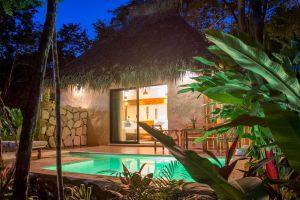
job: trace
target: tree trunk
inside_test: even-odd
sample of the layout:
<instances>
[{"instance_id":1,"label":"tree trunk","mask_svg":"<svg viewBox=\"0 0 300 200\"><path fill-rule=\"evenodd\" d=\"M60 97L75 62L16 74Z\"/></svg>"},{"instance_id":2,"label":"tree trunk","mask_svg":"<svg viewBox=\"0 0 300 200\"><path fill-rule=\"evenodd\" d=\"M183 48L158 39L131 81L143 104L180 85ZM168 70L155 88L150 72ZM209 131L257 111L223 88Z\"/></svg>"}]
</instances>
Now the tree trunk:
<instances>
[{"instance_id":1,"label":"tree trunk","mask_svg":"<svg viewBox=\"0 0 300 200\"><path fill-rule=\"evenodd\" d=\"M26 107L24 113L24 117L23 124L16 162L16 169L13 190L13 199L20 200L25 200L27 195L28 183L28 175L30 167L30 163L32 143L33 136L36 130L36 126L37 122L39 106L43 85L46 67L47 59L49 51L50 44L53 34L55 24L56 16L56 7L57 5L56 0L47 0L47 13L46 20L44 24L43 32L41 38L37 56L36 61L37 65L36 66L35 71L30 84L30 88L29 99L26 104Z\"/></svg>"},{"instance_id":2,"label":"tree trunk","mask_svg":"<svg viewBox=\"0 0 300 200\"><path fill-rule=\"evenodd\" d=\"M246 32L245 16L245 0L238 0L238 22L239 28L241 32Z\"/></svg>"},{"instance_id":3,"label":"tree trunk","mask_svg":"<svg viewBox=\"0 0 300 200\"><path fill-rule=\"evenodd\" d=\"M263 43L264 27L264 14L262 10L262 1L260 0L252 0L254 1L250 1L251 5L252 13L252 21L253 35L257 42ZM264 0L266 1L268 0Z\"/></svg>"},{"instance_id":4,"label":"tree trunk","mask_svg":"<svg viewBox=\"0 0 300 200\"><path fill-rule=\"evenodd\" d=\"M64 197L62 172L61 155L61 125L60 104L60 85L59 70L59 66L57 50L57 40L56 31L54 31L53 38L52 46L53 64L53 77L54 81L55 101L55 106L56 126L56 159L57 179L58 200L63 200Z\"/></svg>"},{"instance_id":5,"label":"tree trunk","mask_svg":"<svg viewBox=\"0 0 300 200\"><path fill-rule=\"evenodd\" d=\"M1 164L3 160L2 151L2 143L1 132L1 128L0 130L0 164Z\"/></svg>"}]
</instances>

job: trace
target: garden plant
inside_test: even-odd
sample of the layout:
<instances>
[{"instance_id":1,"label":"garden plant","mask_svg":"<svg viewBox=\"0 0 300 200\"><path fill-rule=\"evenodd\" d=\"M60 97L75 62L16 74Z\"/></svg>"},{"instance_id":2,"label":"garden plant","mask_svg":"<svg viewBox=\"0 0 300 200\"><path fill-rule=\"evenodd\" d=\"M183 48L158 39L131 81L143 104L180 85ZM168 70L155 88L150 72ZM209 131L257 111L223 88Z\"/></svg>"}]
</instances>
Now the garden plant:
<instances>
[{"instance_id":1,"label":"garden plant","mask_svg":"<svg viewBox=\"0 0 300 200\"><path fill-rule=\"evenodd\" d=\"M248 198L256 199L255 195L268 193L271 197L279 198L292 199L299 195L299 186L300 160L297 151L300 141L300 119L299 115L300 105L300 87L296 71L292 68L300 63L300 43L293 39L290 44L283 44L281 51L275 52L241 34L237 37L226 33L208 30L206 34L207 39L214 44L207 49L218 57L219 65L202 57L194 58L210 68L195 71L202 74L193 78L195 82L187 85L179 92L199 92L224 106L215 110L214 114L226 121L221 125L209 129L204 136L196 141L201 141L211 134L221 134L232 128L236 128L236 136L250 138L252 142L249 155L258 162L260 167L264 167L266 176L255 176L261 181L261 185L257 188L261 193L250 191L246 188L251 186L253 176L237 180L230 184L217 174L216 170L211 172L212 167L208 160L191 151L184 150L179 147L168 137L140 122L141 126L157 139L162 142L185 167L196 181L208 184L215 190L220 199L243 199ZM261 162L265 157L269 160ZM201 174L198 173L201 166ZM254 182L255 186L259 182Z\"/></svg>"}]
</instances>

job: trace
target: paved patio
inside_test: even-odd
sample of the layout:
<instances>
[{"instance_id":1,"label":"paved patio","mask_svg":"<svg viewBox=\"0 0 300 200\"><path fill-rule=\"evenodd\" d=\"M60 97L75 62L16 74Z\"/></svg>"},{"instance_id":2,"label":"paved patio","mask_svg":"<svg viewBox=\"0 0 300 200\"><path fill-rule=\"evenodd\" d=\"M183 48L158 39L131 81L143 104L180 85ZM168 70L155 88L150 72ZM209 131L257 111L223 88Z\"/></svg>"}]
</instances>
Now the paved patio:
<instances>
[{"instance_id":1,"label":"paved patio","mask_svg":"<svg viewBox=\"0 0 300 200\"><path fill-rule=\"evenodd\" d=\"M166 149L163 151L161 147L158 148L156 153L153 147L141 147L136 145L120 146L114 145L109 146L102 146L86 147L67 149L62 150L62 164L64 164L88 160L91 158L87 158L70 156L66 153L73 152L80 152L99 153L122 154L134 154L157 155L170 155L169 151ZM42 159L37 159L37 152L33 152L30 171L32 173L52 175L56 175L56 171L43 169L43 167L48 166L52 166L56 164L55 153L55 149L51 150L45 150L42 154ZM107 180L107 179L115 181L120 181L114 177L110 177L98 175L81 174L77 173L63 172L64 176L72 178L76 178L88 180L95 180L99 181L103 180Z\"/></svg>"},{"instance_id":2,"label":"paved patio","mask_svg":"<svg viewBox=\"0 0 300 200\"><path fill-rule=\"evenodd\" d=\"M103 146L83 147L63 149L62 150L62 154L72 152L81 152L102 153L106 153L127 154L136 154L157 155L170 155L169 151L168 151L165 147L164 152L161 147L157 147L157 152L155 152L153 147L146 147L135 145L125 145L127 146L121 145L111 145L109 146ZM45 159L43 158L55 157L55 149L47 149L42 151L42 158ZM15 158L15 152L3 152L3 156L4 160L8 160L7 161L16 159ZM32 160L36 159L38 154L37 151L33 150L32 153Z\"/></svg>"},{"instance_id":3,"label":"paved patio","mask_svg":"<svg viewBox=\"0 0 300 200\"><path fill-rule=\"evenodd\" d=\"M129 154L133 154L156 155L170 155L169 151L165 147L164 152L161 147L158 147L156 153L153 147L143 147L135 145L128 145L124 146L118 145L111 145L109 146L101 146L87 147L64 149L62 151L62 164L64 164L89 160L89 158L78 157L70 156L66 153L73 152L88 152L92 153ZM55 156L55 149L48 150L44 150L42 153L42 159L37 159L37 151L32 151L32 158L30 172L33 173L45 174L52 175L56 175L56 171L42 169L42 167L55 165L56 161ZM97 175L78 174L78 173L63 172L63 175L69 177L85 179L96 180L103 179L108 177ZM15 158L15 153L9 152L11 153L3 153L3 158L8 161L13 161ZM237 170L235 170L232 175L230 179L234 179L243 175ZM243 161L239 161L236 169L243 169ZM114 177L110 177L110 179Z\"/></svg>"}]
</instances>

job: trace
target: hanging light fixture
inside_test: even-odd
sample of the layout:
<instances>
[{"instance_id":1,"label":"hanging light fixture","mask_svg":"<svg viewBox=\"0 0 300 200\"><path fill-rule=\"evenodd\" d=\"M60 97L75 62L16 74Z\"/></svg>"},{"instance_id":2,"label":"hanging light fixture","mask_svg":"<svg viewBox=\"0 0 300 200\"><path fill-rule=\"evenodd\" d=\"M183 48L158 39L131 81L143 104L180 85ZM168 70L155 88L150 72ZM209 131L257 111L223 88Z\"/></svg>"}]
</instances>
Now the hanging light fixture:
<instances>
[{"instance_id":1,"label":"hanging light fixture","mask_svg":"<svg viewBox=\"0 0 300 200\"><path fill-rule=\"evenodd\" d=\"M83 95L84 94L84 90L83 85L79 84L76 84L74 87L72 86L73 89L72 90L74 91L73 95L77 97L79 97Z\"/></svg>"},{"instance_id":2,"label":"hanging light fixture","mask_svg":"<svg viewBox=\"0 0 300 200\"><path fill-rule=\"evenodd\" d=\"M123 96L124 100L127 100L129 91L125 90L123 92Z\"/></svg>"},{"instance_id":3,"label":"hanging light fixture","mask_svg":"<svg viewBox=\"0 0 300 200\"><path fill-rule=\"evenodd\" d=\"M79 84L76 84L76 91L79 92L82 88L83 87Z\"/></svg>"},{"instance_id":4,"label":"hanging light fixture","mask_svg":"<svg viewBox=\"0 0 300 200\"><path fill-rule=\"evenodd\" d=\"M143 94L144 95L148 95L148 93L146 87L145 88Z\"/></svg>"}]
</instances>

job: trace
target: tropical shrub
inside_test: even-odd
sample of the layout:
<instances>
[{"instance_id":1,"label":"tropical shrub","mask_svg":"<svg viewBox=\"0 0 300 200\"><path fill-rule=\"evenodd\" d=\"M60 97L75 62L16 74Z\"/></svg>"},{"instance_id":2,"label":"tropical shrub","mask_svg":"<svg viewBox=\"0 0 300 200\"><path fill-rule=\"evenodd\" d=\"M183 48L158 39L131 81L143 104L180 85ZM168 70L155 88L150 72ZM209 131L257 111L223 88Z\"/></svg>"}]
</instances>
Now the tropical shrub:
<instances>
[{"instance_id":1,"label":"tropical shrub","mask_svg":"<svg viewBox=\"0 0 300 200\"><path fill-rule=\"evenodd\" d=\"M161 131L153 129L148 125L144 123L140 122L139 125L146 131L168 148L169 150L179 162L183 163L182 164L192 177L195 181L209 185L216 193L219 199L262 199L266 197L266 193L262 186L262 180L256 177L248 177L241 179L236 180L232 183L230 183L225 179L219 173L211 162L206 158L199 155L195 152L190 150L186 150L179 147L171 137L164 135Z\"/></svg>"},{"instance_id":2,"label":"tropical shrub","mask_svg":"<svg viewBox=\"0 0 300 200\"><path fill-rule=\"evenodd\" d=\"M14 177L13 178L15 169L13 166L7 165L2 159L0 162L0 199L8 199L12 197L12 189Z\"/></svg>"},{"instance_id":3,"label":"tropical shrub","mask_svg":"<svg viewBox=\"0 0 300 200\"><path fill-rule=\"evenodd\" d=\"M250 150L251 156L260 164L264 165L267 180L282 179L278 174L279 168L283 169L278 160L286 158L287 160L286 164L291 166L296 174L300 172L300 160L297 151L297 146L300 145L300 119L299 115L300 105L300 86L294 66L299 66L300 59L300 43L296 41L292 41L290 45L284 45L282 49L278 52L273 52L269 50L263 51L263 47L256 44L252 44L249 41L245 42L240 39L228 34L214 31L207 31L206 36L214 45L210 46L209 50L217 55L220 60L221 65L218 65L201 57L196 57L195 59L213 68L214 72L213 75L205 76L201 76L193 78L196 82L184 86L185 88L180 92L200 92L219 103L224 104L223 109L215 110L214 114L220 115L216 117L224 119L225 123L210 130L200 140L213 133L218 133L226 131L233 127L241 130L245 130L243 126L249 127L250 132L246 134L241 131L237 133L243 137L247 137L253 141ZM259 160L271 157L269 153L274 154L276 159L265 163ZM300 185L297 181L293 185ZM222 68L218 66L226 66Z\"/></svg>"},{"instance_id":4,"label":"tropical shrub","mask_svg":"<svg viewBox=\"0 0 300 200\"><path fill-rule=\"evenodd\" d=\"M19 139L22 127L23 119L23 117L20 109L12 108L7 107L3 105L0 109L0 128L1 138L4 140L14 140Z\"/></svg>"},{"instance_id":5,"label":"tropical shrub","mask_svg":"<svg viewBox=\"0 0 300 200\"><path fill-rule=\"evenodd\" d=\"M269 135L270 141L273 136L278 145L287 156L291 165L299 172L300 162L297 160L295 151L300 142L300 137L296 130L300 124L299 114L300 106L300 86L295 74L290 69L293 64L299 65L300 45L295 41L293 41L289 52L294 52L294 56L290 53L289 57L283 54L272 53L270 58L267 53L258 48L248 45L239 39L231 35L214 31L207 31L207 39L216 44L209 48L221 58L221 62L226 64L226 61L223 62L224 58L231 61L231 66L239 70L229 70L217 68L219 70L209 83L202 81L190 86L187 90L201 92L211 98L219 102L232 104L239 112L233 112L234 116L228 120L228 123L214 129L229 127L236 127L242 125L258 128L263 133L259 135ZM288 141L284 141L282 137L287 131L289 129L289 136L293 138ZM227 78L230 79L220 83L219 80L223 80ZM200 61L205 58L197 58ZM200 76L200 80L204 79ZM240 109L242 107L247 109ZM212 65L218 65L209 63Z\"/></svg>"},{"instance_id":6,"label":"tropical shrub","mask_svg":"<svg viewBox=\"0 0 300 200\"><path fill-rule=\"evenodd\" d=\"M92 187L82 184L78 187L79 186L66 186L64 187L65 195L64 199L67 200L89 200L91 199Z\"/></svg>"},{"instance_id":7,"label":"tropical shrub","mask_svg":"<svg viewBox=\"0 0 300 200\"><path fill-rule=\"evenodd\" d=\"M228 180L232 172L236 165L239 160L245 159L245 157L239 157L233 160L232 159L233 156L236 150L237 145L239 137L237 134L232 144L228 150L225 155L225 162L224 167L222 164L214 153L208 150L204 150L205 154L206 153L212 158L216 161L217 165L215 163L214 166L215 168L224 179Z\"/></svg>"},{"instance_id":8,"label":"tropical shrub","mask_svg":"<svg viewBox=\"0 0 300 200\"><path fill-rule=\"evenodd\" d=\"M157 178L153 178L153 174L152 173L142 176L142 171L146 164L144 163L138 171L134 172L130 172L123 163L123 172L110 171L115 174L120 179L121 183L121 189L117 190L107 190L120 199L129 200L137 200L135 199L144 200L142 199L149 200L147 199L156 200L183 199L197 199L201 198L201 193L190 192L187 187L190 183L186 182L182 179L178 180L173 179L179 175L183 178L186 177L177 169L181 169L179 161L173 161L164 166ZM215 199L214 193L212 195L211 199Z\"/></svg>"},{"instance_id":9,"label":"tropical shrub","mask_svg":"<svg viewBox=\"0 0 300 200\"><path fill-rule=\"evenodd\" d=\"M297 150L300 143L300 119L299 115L300 105L300 87L295 70L291 70L294 65L298 67L300 60L300 46L298 42L292 41L290 45L286 45L278 52L264 51L264 47L249 40L245 39L242 40L232 35L215 31L206 31L206 36L208 40L215 44L207 48L219 58L220 65L201 57L194 58L210 68L196 71L202 75L193 78L195 82L184 86L185 88L179 92L198 92L212 99L217 103L223 104L223 106L213 111L214 116L222 119L226 122L207 131L203 137L198 139L198 142L211 134L220 133L224 133L230 129L235 127L236 133L241 138L245 137L253 140L250 150L252 157L257 160L268 158L268 153L271 147L275 155L276 159L282 159L284 155L288 160L287 164L294 170L294 172L299 174L300 170L300 161ZM140 126L165 145L172 153L186 168L190 174L196 181L205 183L211 186L216 192L219 198L224 199L241 199L249 197L253 199L254 192L249 194L249 190L245 189L240 190L240 188L252 186L249 177L235 181L231 185L213 169L212 164L206 159L201 157L194 152L190 151L186 151L177 146L172 139L152 129L144 124L140 123ZM275 182L274 178L281 178L275 173L278 162L270 161L261 166L268 170L265 172L270 175L264 180L269 180ZM293 189L299 187L298 180L291 182L284 180L285 185L293 185Z\"/></svg>"},{"instance_id":10,"label":"tropical shrub","mask_svg":"<svg viewBox=\"0 0 300 200\"><path fill-rule=\"evenodd\" d=\"M121 182L125 187L124 188L126 194L126 198L131 199L138 199L136 198L143 199L147 199L150 194L150 192L154 188L150 187L150 183L152 182L153 175L152 173L145 175L147 176L142 177L141 173L145 165L145 162L141 167L139 171L133 173L129 171L127 167L123 164L122 163L123 168L123 172L117 174Z\"/></svg>"},{"instance_id":11,"label":"tropical shrub","mask_svg":"<svg viewBox=\"0 0 300 200\"><path fill-rule=\"evenodd\" d=\"M271 199L284 199L288 200L293 199L297 199L297 191L299 191L299 186L300 176L290 167L286 158L282 156L275 156L271 148L271 150L265 152L267 157L260 160L254 160L250 159L245 168L244 174L245 177L259 177L264 180L265 187L269 194Z\"/></svg>"}]
</instances>

